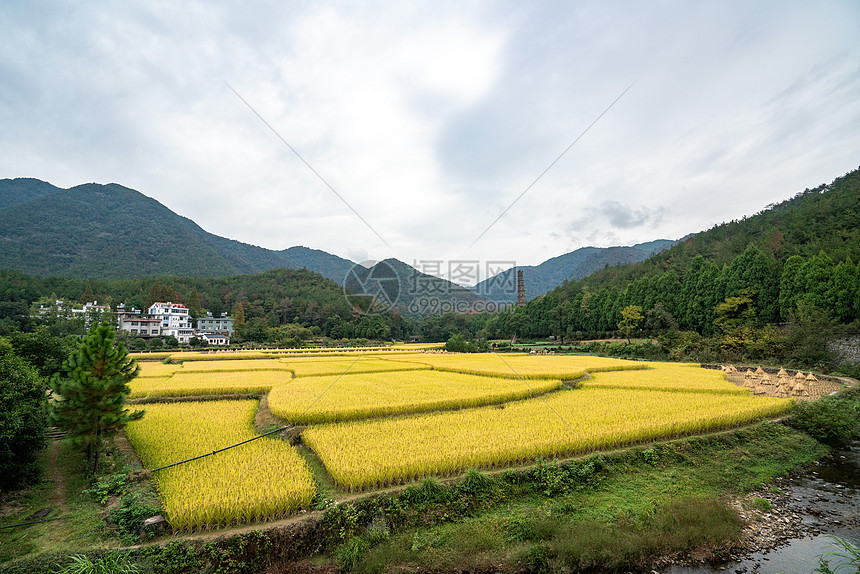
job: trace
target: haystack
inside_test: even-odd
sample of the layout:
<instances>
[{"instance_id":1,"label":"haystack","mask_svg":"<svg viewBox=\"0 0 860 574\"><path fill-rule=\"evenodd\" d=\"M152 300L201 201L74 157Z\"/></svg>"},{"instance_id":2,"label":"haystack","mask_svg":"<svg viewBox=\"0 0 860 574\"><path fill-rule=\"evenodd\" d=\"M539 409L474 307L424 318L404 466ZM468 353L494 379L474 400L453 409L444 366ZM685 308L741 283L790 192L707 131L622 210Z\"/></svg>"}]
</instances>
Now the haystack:
<instances>
[{"instance_id":1,"label":"haystack","mask_svg":"<svg viewBox=\"0 0 860 574\"><path fill-rule=\"evenodd\" d=\"M805 379L808 383L817 382L818 380L811 371L805 378Z\"/></svg>"},{"instance_id":2,"label":"haystack","mask_svg":"<svg viewBox=\"0 0 860 574\"><path fill-rule=\"evenodd\" d=\"M806 380L806 376L801 372L803 371L797 371L797 372L794 377L796 380L800 380L804 381Z\"/></svg>"},{"instance_id":3,"label":"haystack","mask_svg":"<svg viewBox=\"0 0 860 574\"><path fill-rule=\"evenodd\" d=\"M768 395L769 391L767 386L763 385L759 381L752 389L752 393L756 395Z\"/></svg>"},{"instance_id":4,"label":"haystack","mask_svg":"<svg viewBox=\"0 0 860 574\"><path fill-rule=\"evenodd\" d=\"M779 398L786 398L790 396L790 392L787 386L788 385L780 385L776 390L775 396Z\"/></svg>"},{"instance_id":5,"label":"haystack","mask_svg":"<svg viewBox=\"0 0 860 574\"><path fill-rule=\"evenodd\" d=\"M784 368L780 368L777 374L778 377L782 378L784 377L788 377L788 373L786 372Z\"/></svg>"},{"instance_id":6,"label":"haystack","mask_svg":"<svg viewBox=\"0 0 860 574\"><path fill-rule=\"evenodd\" d=\"M774 381L772 375L771 375L767 373L765 371L761 377L761 384L766 385L773 385Z\"/></svg>"},{"instance_id":7,"label":"haystack","mask_svg":"<svg viewBox=\"0 0 860 574\"><path fill-rule=\"evenodd\" d=\"M810 395L806 385L802 382L796 382L792 391L792 396L809 397Z\"/></svg>"},{"instance_id":8,"label":"haystack","mask_svg":"<svg viewBox=\"0 0 860 574\"><path fill-rule=\"evenodd\" d=\"M756 375L760 376L760 377L766 374L766 373L760 365L755 371Z\"/></svg>"}]
</instances>

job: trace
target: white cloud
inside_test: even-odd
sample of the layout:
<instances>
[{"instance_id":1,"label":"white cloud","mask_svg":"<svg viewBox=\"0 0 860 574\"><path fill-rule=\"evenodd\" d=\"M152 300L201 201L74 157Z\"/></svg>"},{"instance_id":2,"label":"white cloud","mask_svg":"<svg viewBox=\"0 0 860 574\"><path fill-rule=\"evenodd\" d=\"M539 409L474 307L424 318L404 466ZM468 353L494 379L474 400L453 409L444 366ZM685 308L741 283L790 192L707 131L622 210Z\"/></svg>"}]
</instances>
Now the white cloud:
<instances>
[{"instance_id":1,"label":"white cloud","mask_svg":"<svg viewBox=\"0 0 860 574\"><path fill-rule=\"evenodd\" d=\"M36 177L64 187L91 181L123 183L153 197L214 233L277 250L301 244L353 258L454 259L467 257L536 263L584 245L630 244L660 238L676 238L749 213L857 167L860 132L860 47L854 40L860 13L857 3L748 2L627 4L477 1L461 3L253 3L234 6L151 2L102 6L12 3L0 10L0 24L7 33L0 51L0 177ZM470 250L466 247L636 78L638 83ZM388 249L224 84L226 80L393 247Z\"/></svg>"}]
</instances>

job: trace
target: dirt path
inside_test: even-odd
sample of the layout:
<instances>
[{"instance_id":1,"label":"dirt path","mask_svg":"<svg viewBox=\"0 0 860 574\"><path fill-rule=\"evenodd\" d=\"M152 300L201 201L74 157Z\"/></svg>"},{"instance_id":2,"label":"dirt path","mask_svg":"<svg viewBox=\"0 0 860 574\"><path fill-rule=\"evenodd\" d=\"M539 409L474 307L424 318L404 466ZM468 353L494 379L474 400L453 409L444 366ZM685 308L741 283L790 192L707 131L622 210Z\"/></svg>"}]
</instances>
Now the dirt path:
<instances>
[{"instance_id":1,"label":"dirt path","mask_svg":"<svg viewBox=\"0 0 860 574\"><path fill-rule=\"evenodd\" d=\"M54 440L50 441L47 474L53 484L50 495L48 500L49 506L64 513L68 511L66 500L67 489L65 478L59 469L58 465L60 440Z\"/></svg>"}]
</instances>

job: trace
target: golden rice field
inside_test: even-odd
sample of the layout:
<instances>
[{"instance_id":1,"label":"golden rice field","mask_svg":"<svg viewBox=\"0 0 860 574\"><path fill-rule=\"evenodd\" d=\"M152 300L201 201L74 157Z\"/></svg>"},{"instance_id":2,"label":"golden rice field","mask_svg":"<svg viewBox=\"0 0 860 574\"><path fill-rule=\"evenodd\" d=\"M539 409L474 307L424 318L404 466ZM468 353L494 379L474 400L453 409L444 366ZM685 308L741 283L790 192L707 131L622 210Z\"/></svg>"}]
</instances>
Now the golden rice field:
<instances>
[{"instance_id":1,"label":"golden rice field","mask_svg":"<svg viewBox=\"0 0 860 574\"><path fill-rule=\"evenodd\" d=\"M539 356L524 354L505 354L483 353L479 354L414 354L393 358L398 361L413 362L429 365L438 370L495 377L535 379L546 378L576 379L589 372L647 368L644 362L589 356L561 356L557 355Z\"/></svg>"},{"instance_id":2,"label":"golden rice field","mask_svg":"<svg viewBox=\"0 0 860 574\"><path fill-rule=\"evenodd\" d=\"M293 371L297 377L350 374L416 370L428 369L431 367L419 363L396 361L375 357L356 356L352 357L298 358L280 358L281 364Z\"/></svg>"},{"instance_id":3,"label":"golden rice field","mask_svg":"<svg viewBox=\"0 0 860 574\"><path fill-rule=\"evenodd\" d=\"M203 372L207 373L216 372L238 372L274 370L291 371L289 367L280 361L269 358L263 358L259 359L225 360L189 361L181 363L181 372Z\"/></svg>"},{"instance_id":4,"label":"golden rice field","mask_svg":"<svg viewBox=\"0 0 860 574\"><path fill-rule=\"evenodd\" d=\"M169 356L172 361L211 361L234 360L264 359L268 357L266 352L254 350L240 350L238 351L183 351L170 353Z\"/></svg>"},{"instance_id":5,"label":"golden rice field","mask_svg":"<svg viewBox=\"0 0 860 574\"><path fill-rule=\"evenodd\" d=\"M269 391L274 385L292 380L292 372L284 370L253 370L249 371L204 372L176 373L172 377L133 379L129 384L131 391L129 398L133 399L146 398L233 394L261 394Z\"/></svg>"},{"instance_id":6,"label":"golden rice field","mask_svg":"<svg viewBox=\"0 0 860 574\"><path fill-rule=\"evenodd\" d=\"M300 378L274 386L268 396L268 406L272 413L288 421L305 424L349 420L439 410L447 410L502 403L543 394L561 387L562 380L516 380L425 370Z\"/></svg>"},{"instance_id":7,"label":"golden rice field","mask_svg":"<svg viewBox=\"0 0 860 574\"><path fill-rule=\"evenodd\" d=\"M722 371L701 368L696 364L649 363L654 368L638 371L625 371L603 372L594 374L591 379L583 382L583 386L590 388L608 388L697 392L748 394L749 390L728 381Z\"/></svg>"},{"instance_id":8,"label":"golden rice field","mask_svg":"<svg viewBox=\"0 0 860 574\"><path fill-rule=\"evenodd\" d=\"M166 519L175 530L184 531L277 518L309 506L316 492L313 477L303 458L286 442L266 437L214 455L154 473L154 479L162 501ZM127 433L145 468L153 468L196 456L255 437L252 425L257 400L160 404L147 405L144 418L127 426Z\"/></svg>"},{"instance_id":9,"label":"golden rice field","mask_svg":"<svg viewBox=\"0 0 860 574\"><path fill-rule=\"evenodd\" d=\"M492 407L388 419L330 424L306 429L302 439L320 458L329 472L341 487L353 490L396 484L430 475L448 475L472 467L491 467L531 461L539 457L552 457L584 452L657 439L698 433L776 415L789 409L791 402L785 399L768 399L745 394L716 394L601 388L582 388L510 404L502 409Z\"/></svg>"},{"instance_id":10,"label":"golden rice field","mask_svg":"<svg viewBox=\"0 0 860 574\"><path fill-rule=\"evenodd\" d=\"M160 362L139 362L140 370L137 378L159 378L168 377L180 369L182 365L178 364L164 364Z\"/></svg>"},{"instance_id":11,"label":"golden rice field","mask_svg":"<svg viewBox=\"0 0 860 574\"><path fill-rule=\"evenodd\" d=\"M328 472L343 489L358 490L400 483L431 475L449 475L473 467L497 467L719 429L783 413L791 406L791 400L754 396L747 389L728 382L722 372L689 364L636 362L588 356L551 356L519 354L440 354L390 350L383 352L296 354L241 355L241 360L222 357L178 364L141 363L141 375L130 382L131 398L188 397L201 395L269 393L267 402L272 413L289 421L308 425L301 438L319 457ZM168 520L175 529L185 531L281 516L310 505L316 487L307 465L288 443L268 438L155 474ZM128 426L128 434L146 467L150 468L220 448L254 436L252 423L257 401L214 401L147 405L145 418ZM586 373L592 374L575 390L564 390L562 381L579 378Z\"/></svg>"}]
</instances>

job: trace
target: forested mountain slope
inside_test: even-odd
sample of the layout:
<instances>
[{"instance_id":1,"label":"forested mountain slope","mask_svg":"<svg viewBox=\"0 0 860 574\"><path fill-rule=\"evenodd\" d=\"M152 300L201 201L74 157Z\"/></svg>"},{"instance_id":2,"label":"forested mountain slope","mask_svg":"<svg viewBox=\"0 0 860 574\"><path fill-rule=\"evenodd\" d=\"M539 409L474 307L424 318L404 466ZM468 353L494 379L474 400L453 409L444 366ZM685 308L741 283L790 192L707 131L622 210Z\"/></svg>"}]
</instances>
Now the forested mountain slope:
<instances>
[{"instance_id":1,"label":"forested mountain slope","mask_svg":"<svg viewBox=\"0 0 860 574\"><path fill-rule=\"evenodd\" d=\"M260 272L281 267L294 269L307 268L340 283L353 265L351 261L317 250L297 246L281 251L270 250L214 235L205 231L192 221L173 212L159 202L136 191L117 184L86 184L63 190L36 179L7 179L0 182L0 268L20 271L32 275L58 275L94 279L120 279L161 275L216 277Z\"/></svg>"},{"instance_id":2,"label":"forested mountain slope","mask_svg":"<svg viewBox=\"0 0 860 574\"><path fill-rule=\"evenodd\" d=\"M670 240L658 240L631 246L618 246L605 248L585 247L547 260L536 266L517 266L478 283L472 290L494 302L515 302L517 298L516 287L516 271L523 270L526 300L531 300L549 291L567 281L583 278L607 266L637 263L677 242Z\"/></svg>"},{"instance_id":3,"label":"forested mountain slope","mask_svg":"<svg viewBox=\"0 0 860 574\"><path fill-rule=\"evenodd\" d=\"M504 330L520 329L520 334L539 336L562 333L600 334L617 330L623 308L630 305L639 306L654 329L673 324L704 334L728 330L729 325L774 325L790 321L802 304L805 313L814 308L837 323L848 324L860 318L860 169L812 190L804 190L790 199L768 207L753 216L715 226L637 264L604 269L584 279L563 285L506 317L499 317L500 326L512 321Z\"/></svg>"}]
</instances>

